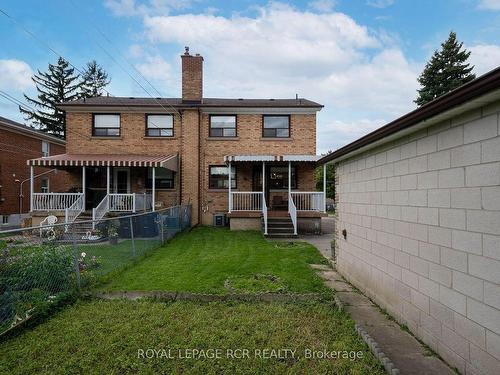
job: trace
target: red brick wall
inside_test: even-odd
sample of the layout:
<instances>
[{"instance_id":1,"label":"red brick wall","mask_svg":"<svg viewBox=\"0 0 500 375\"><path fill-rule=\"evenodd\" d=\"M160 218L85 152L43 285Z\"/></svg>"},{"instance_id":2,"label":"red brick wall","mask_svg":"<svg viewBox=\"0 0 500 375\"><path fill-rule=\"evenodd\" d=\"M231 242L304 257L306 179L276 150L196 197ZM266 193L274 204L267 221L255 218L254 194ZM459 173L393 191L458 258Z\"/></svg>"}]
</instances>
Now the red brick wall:
<instances>
[{"instance_id":1,"label":"red brick wall","mask_svg":"<svg viewBox=\"0 0 500 375\"><path fill-rule=\"evenodd\" d=\"M203 96L203 57L196 55L197 56L183 54L181 57L182 63L182 99L188 101L201 101Z\"/></svg>"},{"instance_id":2,"label":"red brick wall","mask_svg":"<svg viewBox=\"0 0 500 375\"><path fill-rule=\"evenodd\" d=\"M34 137L11 131L4 129L0 129L0 215L6 215L19 213L19 200L20 184L14 181L17 180L22 181L30 177L30 168L27 164L27 159L37 158L42 156L42 140ZM50 173L45 176L49 179L49 185L50 191L65 191L70 187L71 183L66 172L62 171L58 171L58 173ZM23 184L23 203L22 212L28 212L30 199L30 183L28 181ZM50 155L53 155L65 153L65 146L50 142ZM47 168L35 167L35 175L51 170ZM41 179L37 178L35 181L35 191L40 191Z\"/></svg>"}]
</instances>

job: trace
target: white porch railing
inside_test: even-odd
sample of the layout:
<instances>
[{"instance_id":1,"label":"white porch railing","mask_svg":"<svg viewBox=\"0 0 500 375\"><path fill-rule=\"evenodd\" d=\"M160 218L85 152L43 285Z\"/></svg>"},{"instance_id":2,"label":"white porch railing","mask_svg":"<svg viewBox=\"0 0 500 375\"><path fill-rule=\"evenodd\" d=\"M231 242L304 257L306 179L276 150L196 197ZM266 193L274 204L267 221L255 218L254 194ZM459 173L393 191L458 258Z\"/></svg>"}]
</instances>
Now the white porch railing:
<instances>
[{"instance_id":1,"label":"white porch railing","mask_svg":"<svg viewBox=\"0 0 500 375\"><path fill-rule=\"evenodd\" d=\"M65 209L65 223L68 224L73 223L78 216L84 211L84 195L82 194L71 206Z\"/></svg>"},{"instance_id":2,"label":"white porch railing","mask_svg":"<svg viewBox=\"0 0 500 375\"><path fill-rule=\"evenodd\" d=\"M65 210L70 207L85 194L81 193L33 193L33 200L32 211Z\"/></svg>"},{"instance_id":3,"label":"white porch railing","mask_svg":"<svg viewBox=\"0 0 500 375\"><path fill-rule=\"evenodd\" d=\"M298 211L324 211L324 192L292 192L291 194L294 203Z\"/></svg>"},{"instance_id":4,"label":"white porch railing","mask_svg":"<svg viewBox=\"0 0 500 375\"><path fill-rule=\"evenodd\" d=\"M262 192L231 192L230 203L229 211L261 211L263 206L263 196Z\"/></svg>"},{"instance_id":5,"label":"white porch railing","mask_svg":"<svg viewBox=\"0 0 500 375\"><path fill-rule=\"evenodd\" d=\"M135 212L135 193L128 193L126 194L109 194L109 211L128 212Z\"/></svg>"},{"instance_id":6,"label":"white porch railing","mask_svg":"<svg viewBox=\"0 0 500 375\"><path fill-rule=\"evenodd\" d=\"M294 203L293 199L291 195L289 195L288 198L288 210L294 229L294 235L297 235L297 209Z\"/></svg>"},{"instance_id":7,"label":"white porch railing","mask_svg":"<svg viewBox=\"0 0 500 375\"><path fill-rule=\"evenodd\" d=\"M95 228L95 224L106 215L107 212L109 212L109 195L106 195L97 206L97 207L93 208L92 213L93 220L92 224L94 230Z\"/></svg>"}]
</instances>

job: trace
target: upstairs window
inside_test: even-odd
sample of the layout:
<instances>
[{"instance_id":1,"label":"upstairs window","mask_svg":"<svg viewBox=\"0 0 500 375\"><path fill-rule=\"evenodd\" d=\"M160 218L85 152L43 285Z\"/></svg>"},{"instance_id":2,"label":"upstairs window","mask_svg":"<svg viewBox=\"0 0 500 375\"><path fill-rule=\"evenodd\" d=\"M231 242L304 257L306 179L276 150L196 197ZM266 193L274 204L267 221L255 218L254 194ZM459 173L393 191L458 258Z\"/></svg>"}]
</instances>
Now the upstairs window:
<instances>
[{"instance_id":1,"label":"upstairs window","mask_svg":"<svg viewBox=\"0 0 500 375\"><path fill-rule=\"evenodd\" d=\"M112 137L116 137L120 136L120 114L93 114L93 122L92 135L95 136Z\"/></svg>"},{"instance_id":2,"label":"upstairs window","mask_svg":"<svg viewBox=\"0 0 500 375\"><path fill-rule=\"evenodd\" d=\"M209 189L228 189L229 183L228 175L229 171L229 167L225 166L209 166ZM231 188L234 189L236 188L236 170L235 166L231 166Z\"/></svg>"},{"instance_id":3,"label":"upstairs window","mask_svg":"<svg viewBox=\"0 0 500 375\"><path fill-rule=\"evenodd\" d=\"M146 136L153 137L174 137L173 120L173 115L146 115Z\"/></svg>"},{"instance_id":4,"label":"upstairs window","mask_svg":"<svg viewBox=\"0 0 500 375\"><path fill-rule=\"evenodd\" d=\"M286 115L263 115L263 137L268 138L286 138L290 137L290 116Z\"/></svg>"},{"instance_id":5,"label":"upstairs window","mask_svg":"<svg viewBox=\"0 0 500 375\"><path fill-rule=\"evenodd\" d=\"M48 157L50 153L50 146L48 142L42 141L42 157Z\"/></svg>"},{"instance_id":6,"label":"upstairs window","mask_svg":"<svg viewBox=\"0 0 500 375\"><path fill-rule=\"evenodd\" d=\"M217 115L210 115L210 124L209 137L236 137L237 133L236 128L236 115L223 115L225 116Z\"/></svg>"}]
</instances>

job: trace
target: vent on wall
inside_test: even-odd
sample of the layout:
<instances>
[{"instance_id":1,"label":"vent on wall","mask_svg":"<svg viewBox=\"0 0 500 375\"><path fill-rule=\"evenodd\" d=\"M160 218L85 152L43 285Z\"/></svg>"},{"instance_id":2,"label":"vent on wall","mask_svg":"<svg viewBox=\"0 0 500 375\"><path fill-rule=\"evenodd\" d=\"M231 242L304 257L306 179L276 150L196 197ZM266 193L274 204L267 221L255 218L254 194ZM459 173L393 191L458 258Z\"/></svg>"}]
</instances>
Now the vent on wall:
<instances>
[{"instance_id":1,"label":"vent on wall","mask_svg":"<svg viewBox=\"0 0 500 375\"><path fill-rule=\"evenodd\" d=\"M225 215L223 214L214 214L213 217L213 226L220 227L225 226Z\"/></svg>"}]
</instances>

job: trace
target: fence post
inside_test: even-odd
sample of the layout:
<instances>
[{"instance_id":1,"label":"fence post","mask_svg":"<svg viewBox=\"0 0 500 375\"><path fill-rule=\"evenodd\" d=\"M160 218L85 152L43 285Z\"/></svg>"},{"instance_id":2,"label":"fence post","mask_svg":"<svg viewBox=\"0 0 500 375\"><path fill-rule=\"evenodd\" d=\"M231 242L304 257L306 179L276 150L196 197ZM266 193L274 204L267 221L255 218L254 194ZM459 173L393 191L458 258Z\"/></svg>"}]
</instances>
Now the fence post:
<instances>
[{"instance_id":1,"label":"fence post","mask_svg":"<svg viewBox=\"0 0 500 375\"><path fill-rule=\"evenodd\" d=\"M73 252L74 263L75 267L76 277L77 288L80 289L81 287L81 281L79 264L78 259L78 254L76 242L76 238L73 238L72 246Z\"/></svg>"},{"instance_id":2,"label":"fence post","mask_svg":"<svg viewBox=\"0 0 500 375\"><path fill-rule=\"evenodd\" d=\"M159 212L159 221L161 236L161 244L164 245L164 225L162 216Z\"/></svg>"},{"instance_id":3,"label":"fence post","mask_svg":"<svg viewBox=\"0 0 500 375\"><path fill-rule=\"evenodd\" d=\"M133 222L132 217L129 217L130 229L131 238L132 244L132 252L134 259L136 256L136 249L134 235Z\"/></svg>"}]
</instances>

